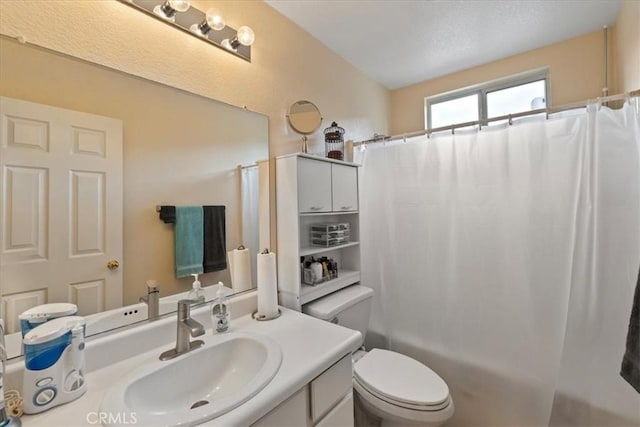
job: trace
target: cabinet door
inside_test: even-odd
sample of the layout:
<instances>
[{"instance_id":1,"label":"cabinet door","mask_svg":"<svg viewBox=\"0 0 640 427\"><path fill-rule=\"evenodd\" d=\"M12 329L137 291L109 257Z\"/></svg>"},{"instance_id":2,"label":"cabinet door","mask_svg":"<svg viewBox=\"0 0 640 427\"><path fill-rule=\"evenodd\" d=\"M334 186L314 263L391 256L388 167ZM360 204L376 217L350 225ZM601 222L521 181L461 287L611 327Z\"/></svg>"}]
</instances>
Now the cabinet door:
<instances>
[{"instance_id":1,"label":"cabinet door","mask_svg":"<svg viewBox=\"0 0 640 427\"><path fill-rule=\"evenodd\" d=\"M347 394L352 390L352 363L351 354L348 354L335 364L313 380L310 385L311 416L314 423L318 422L322 418Z\"/></svg>"},{"instance_id":2,"label":"cabinet door","mask_svg":"<svg viewBox=\"0 0 640 427\"><path fill-rule=\"evenodd\" d=\"M299 212L303 213L314 212L330 212L332 208L331 179L331 164L327 162L304 158L298 158L298 204Z\"/></svg>"},{"instance_id":3,"label":"cabinet door","mask_svg":"<svg viewBox=\"0 0 640 427\"><path fill-rule=\"evenodd\" d=\"M309 415L309 401L307 392L308 388L305 386L288 399L252 425L252 427L277 427L290 426L303 427L310 424Z\"/></svg>"},{"instance_id":4,"label":"cabinet door","mask_svg":"<svg viewBox=\"0 0 640 427\"><path fill-rule=\"evenodd\" d=\"M350 392L346 397L331 410L321 421L316 424L316 427L350 427L354 426L354 415L353 396Z\"/></svg>"},{"instance_id":5,"label":"cabinet door","mask_svg":"<svg viewBox=\"0 0 640 427\"><path fill-rule=\"evenodd\" d=\"M336 164L332 164L332 175L333 211L358 211L358 189L357 168L350 166Z\"/></svg>"}]
</instances>

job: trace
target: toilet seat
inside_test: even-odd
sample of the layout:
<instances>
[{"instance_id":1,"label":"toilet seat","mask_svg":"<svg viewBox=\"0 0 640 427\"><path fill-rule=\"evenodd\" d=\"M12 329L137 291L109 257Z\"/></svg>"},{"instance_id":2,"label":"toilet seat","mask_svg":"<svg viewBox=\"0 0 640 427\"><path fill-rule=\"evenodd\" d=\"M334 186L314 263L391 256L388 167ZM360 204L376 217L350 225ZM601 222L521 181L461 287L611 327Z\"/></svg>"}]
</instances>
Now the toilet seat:
<instances>
[{"instance_id":1,"label":"toilet seat","mask_svg":"<svg viewBox=\"0 0 640 427\"><path fill-rule=\"evenodd\" d=\"M376 392L368 388L364 385L355 377L353 379L354 388L361 392L364 392L374 398L382 401L399 408L403 408L414 411L423 411L425 412L440 411L446 408L450 403L450 399L448 396L442 403L434 405L415 405L391 399Z\"/></svg>"},{"instance_id":2,"label":"toilet seat","mask_svg":"<svg viewBox=\"0 0 640 427\"><path fill-rule=\"evenodd\" d=\"M445 382L434 372L430 368L407 356L387 350L373 349L361 358L354 366L354 384L358 385L372 395L392 405L416 411L438 411L447 407L450 402L449 389Z\"/></svg>"},{"instance_id":3,"label":"toilet seat","mask_svg":"<svg viewBox=\"0 0 640 427\"><path fill-rule=\"evenodd\" d=\"M434 426L438 426L450 419L453 415L455 411L453 400L449 398L442 409L436 410L416 410L403 407L393 404L381 399L374 395L364 388L355 377L353 383L354 390L357 401L364 405L365 409L374 415L388 421L387 425L400 425L416 423L424 425Z\"/></svg>"}]
</instances>

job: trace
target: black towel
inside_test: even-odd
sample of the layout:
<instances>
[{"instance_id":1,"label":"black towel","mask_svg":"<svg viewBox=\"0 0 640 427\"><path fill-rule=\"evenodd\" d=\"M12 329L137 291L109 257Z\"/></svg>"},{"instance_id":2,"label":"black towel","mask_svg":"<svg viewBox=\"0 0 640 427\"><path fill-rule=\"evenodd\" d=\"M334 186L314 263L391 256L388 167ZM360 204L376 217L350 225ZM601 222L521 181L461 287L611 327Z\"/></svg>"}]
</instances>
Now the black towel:
<instances>
[{"instance_id":1,"label":"black towel","mask_svg":"<svg viewBox=\"0 0 640 427\"><path fill-rule=\"evenodd\" d=\"M626 351L623 358L620 375L640 394L640 270L638 276L628 330L626 345Z\"/></svg>"},{"instance_id":2,"label":"black towel","mask_svg":"<svg viewBox=\"0 0 640 427\"><path fill-rule=\"evenodd\" d=\"M203 268L205 273L223 270L227 268L226 255L226 240L225 217L225 206L203 206L204 216L204 251Z\"/></svg>"},{"instance_id":3,"label":"black towel","mask_svg":"<svg viewBox=\"0 0 640 427\"><path fill-rule=\"evenodd\" d=\"M160 213L159 215L160 219L166 223L175 223L176 221L176 207L174 206L161 206L160 209Z\"/></svg>"}]
</instances>

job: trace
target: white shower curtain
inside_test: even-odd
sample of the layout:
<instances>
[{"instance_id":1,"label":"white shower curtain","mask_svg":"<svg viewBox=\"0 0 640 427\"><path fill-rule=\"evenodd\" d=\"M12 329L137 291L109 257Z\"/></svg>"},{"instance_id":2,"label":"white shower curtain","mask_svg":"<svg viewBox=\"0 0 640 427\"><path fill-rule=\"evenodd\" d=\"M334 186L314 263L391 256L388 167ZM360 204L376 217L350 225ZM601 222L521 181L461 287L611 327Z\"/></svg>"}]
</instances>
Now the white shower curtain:
<instances>
[{"instance_id":1,"label":"white shower curtain","mask_svg":"<svg viewBox=\"0 0 640 427\"><path fill-rule=\"evenodd\" d=\"M510 125L471 131L358 147L355 158L361 164L361 214L362 284L376 291L368 341L411 355L436 370L449 384L457 410L450 425L521 426L566 425L620 425L640 422L640 397L618 374L622 357L640 253L640 120L637 107L629 104L617 111L594 105L577 114L545 119L532 118Z\"/></svg>"}]
</instances>

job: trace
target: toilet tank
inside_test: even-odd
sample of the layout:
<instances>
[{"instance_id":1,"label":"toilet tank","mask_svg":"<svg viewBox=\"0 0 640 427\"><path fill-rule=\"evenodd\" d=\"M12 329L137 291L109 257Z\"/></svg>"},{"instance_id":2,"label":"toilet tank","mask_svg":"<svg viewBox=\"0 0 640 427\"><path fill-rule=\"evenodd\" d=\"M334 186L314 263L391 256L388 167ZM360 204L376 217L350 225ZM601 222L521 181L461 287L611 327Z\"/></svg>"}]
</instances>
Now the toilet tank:
<instances>
[{"instance_id":1,"label":"toilet tank","mask_svg":"<svg viewBox=\"0 0 640 427\"><path fill-rule=\"evenodd\" d=\"M364 339L368 326L371 307L372 297L374 293L372 289L357 285L353 285L306 304L302 308L303 313L327 321L338 324L347 328L360 331L362 335L362 341L360 345L364 344Z\"/></svg>"}]
</instances>

